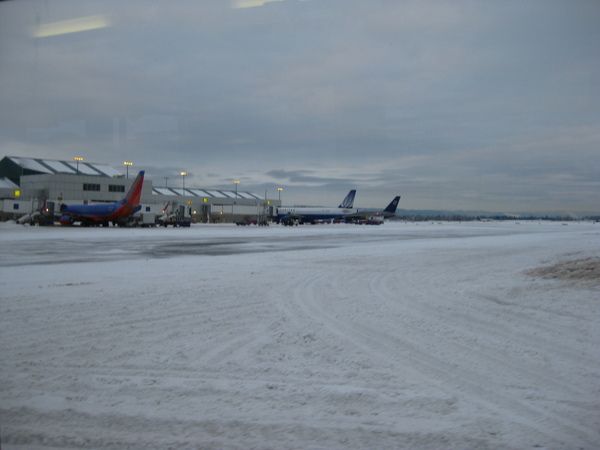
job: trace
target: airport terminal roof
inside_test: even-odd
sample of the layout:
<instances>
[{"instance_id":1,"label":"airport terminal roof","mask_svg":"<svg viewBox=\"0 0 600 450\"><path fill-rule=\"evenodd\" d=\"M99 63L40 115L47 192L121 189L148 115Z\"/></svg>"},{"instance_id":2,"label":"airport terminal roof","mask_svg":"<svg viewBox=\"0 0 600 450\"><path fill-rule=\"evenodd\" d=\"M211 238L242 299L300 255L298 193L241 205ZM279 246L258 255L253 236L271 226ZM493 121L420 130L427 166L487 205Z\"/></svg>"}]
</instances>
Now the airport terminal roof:
<instances>
[{"instance_id":1,"label":"airport terminal roof","mask_svg":"<svg viewBox=\"0 0 600 450\"><path fill-rule=\"evenodd\" d=\"M158 195L173 195L195 197L204 197L227 198L236 198L236 192L225 190L206 189L190 188L186 188L185 191L181 188L157 187L153 187L153 194ZM262 200L262 198L252 192L242 191L237 191L237 198Z\"/></svg>"},{"instance_id":2,"label":"airport terminal roof","mask_svg":"<svg viewBox=\"0 0 600 450\"><path fill-rule=\"evenodd\" d=\"M122 176L123 174L119 172L109 165L82 161L65 161L37 158L11 157L6 157L11 161L24 169L43 174L76 174L111 177Z\"/></svg>"},{"instance_id":3,"label":"airport terminal roof","mask_svg":"<svg viewBox=\"0 0 600 450\"><path fill-rule=\"evenodd\" d=\"M6 178L0 178L0 189L18 189L19 187L18 185L14 183L10 180Z\"/></svg>"},{"instance_id":4,"label":"airport terminal roof","mask_svg":"<svg viewBox=\"0 0 600 450\"><path fill-rule=\"evenodd\" d=\"M20 176L34 174L64 174L112 177L122 177L125 175L109 165L83 161L73 161L55 160L43 158L33 158L6 156L0 162L0 177L6 177L14 182L19 180ZM215 189L185 188L185 194L182 188L172 187L153 187L153 194L156 195L223 198L237 199L264 200L259 195L246 191L234 191ZM11 189L19 186L15 184Z\"/></svg>"}]
</instances>

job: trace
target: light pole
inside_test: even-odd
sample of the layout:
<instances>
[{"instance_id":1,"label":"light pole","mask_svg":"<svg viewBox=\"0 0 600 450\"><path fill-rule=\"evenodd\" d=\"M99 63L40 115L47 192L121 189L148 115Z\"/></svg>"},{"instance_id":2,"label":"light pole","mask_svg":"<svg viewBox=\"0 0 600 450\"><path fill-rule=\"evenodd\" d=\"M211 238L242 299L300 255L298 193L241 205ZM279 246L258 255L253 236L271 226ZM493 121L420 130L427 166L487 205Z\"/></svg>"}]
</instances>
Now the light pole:
<instances>
[{"instance_id":1,"label":"light pole","mask_svg":"<svg viewBox=\"0 0 600 450\"><path fill-rule=\"evenodd\" d=\"M169 187L168 186L167 184L169 177L163 177L165 180L165 188Z\"/></svg>"},{"instance_id":2,"label":"light pole","mask_svg":"<svg viewBox=\"0 0 600 450\"><path fill-rule=\"evenodd\" d=\"M279 196L279 201L281 201L281 191L283 191L283 188L277 188Z\"/></svg>"},{"instance_id":3,"label":"light pole","mask_svg":"<svg viewBox=\"0 0 600 450\"><path fill-rule=\"evenodd\" d=\"M78 175L79 173L79 162L84 160L84 158L80 157L75 157L73 158L76 162L76 169L77 167L76 171Z\"/></svg>"},{"instance_id":4,"label":"light pole","mask_svg":"<svg viewBox=\"0 0 600 450\"><path fill-rule=\"evenodd\" d=\"M182 176L183 184L183 196L185 196L185 176L189 174L186 172L181 172L180 175Z\"/></svg>"},{"instance_id":5,"label":"light pole","mask_svg":"<svg viewBox=\"0 0 600 450\"><path fill-rule=\"evenodd\" d=\"M130 165L131 167L132 163L133 162L125 162L122 164L126 165L127 170L127 174L126 178L128 179L128 170Z\"/></svg>"},{"instance_id":6,"label":"light pole","mask_svg":"<svg viewBox=\"0 0 600 450\"><path fill-rule=\"evenodd\" d=\"M238 183L239 185L240 181L233 181L235 188L235 197L237 200L238 195L237 191L238 187Z\"/></svg>"}]
</instances>

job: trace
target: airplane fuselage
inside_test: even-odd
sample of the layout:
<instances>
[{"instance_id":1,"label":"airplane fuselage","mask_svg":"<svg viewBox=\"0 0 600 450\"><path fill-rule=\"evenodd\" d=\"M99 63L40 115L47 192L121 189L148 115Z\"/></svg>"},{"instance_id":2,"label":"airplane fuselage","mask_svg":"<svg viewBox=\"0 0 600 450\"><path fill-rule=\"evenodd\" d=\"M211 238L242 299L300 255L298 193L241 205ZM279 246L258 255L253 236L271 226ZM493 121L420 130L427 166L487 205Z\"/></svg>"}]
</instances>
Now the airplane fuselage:
<instances>
[{"instance_id":1,"label":"airplane fuselage","mask_svg":"<svg viewBox=\"0 0 600 450\"><path fill-rule=\"evenodd\" d=\"M277 215L280 220L284 220L287 218L296 218L301 219L304 221L327 220L346 217L345 216L358 212L356 209L344 208L328 208L306 207L283 207L278 208Z\"/></svg>"},{"instance_id":2,"label":"airplane fuselage","mask_svg":"<svg viewBox=\"0 0 600 450\"><path fill-rule=\"evenodd\" d=\"M83 218L93 221L116 221L127 217L138 211L142 208L139 204L137 206L118 203L107 204L87 205L74 205L65 207L61 213L64 216L68 216L76 219Z\"/></svg>"},{"instance_id":3,"label":"airplane fuselage","mask_svg":"<svg viewBox=\"0 0 600 450\"><path fill-rule=\"evenodd\" d=\"M369 208L371 209L358 209L356 213L356 215L367 217L375 217L375 216L379 217L388 218L396 216L395 212L387 212L381 209Z\"/></svg>"}]
</instances>

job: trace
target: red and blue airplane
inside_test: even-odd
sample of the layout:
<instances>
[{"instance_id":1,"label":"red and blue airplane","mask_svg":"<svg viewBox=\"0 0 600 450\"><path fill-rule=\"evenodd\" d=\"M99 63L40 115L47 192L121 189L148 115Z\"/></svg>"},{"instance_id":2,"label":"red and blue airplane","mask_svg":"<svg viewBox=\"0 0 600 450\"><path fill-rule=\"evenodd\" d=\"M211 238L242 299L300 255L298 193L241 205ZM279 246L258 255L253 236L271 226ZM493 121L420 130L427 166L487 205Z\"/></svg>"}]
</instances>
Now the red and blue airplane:
<instances>
[{"instance_id":1,"label":"red and blue airplane","mask_svg":"<svg viewBox=\"0 0 600 450\"><path fill-rule=\"evenodd\" d=\"M109 222L116 224L123 224L133 214L141 209L140 201L145 171L140 171L124 199L115 203L106 204L84 205L61 205L61 215L59 222L63 225L71 225L75 222L79 221L83 226L98 225L102 225L107 226Z\"/></svg>"}]
</instances>

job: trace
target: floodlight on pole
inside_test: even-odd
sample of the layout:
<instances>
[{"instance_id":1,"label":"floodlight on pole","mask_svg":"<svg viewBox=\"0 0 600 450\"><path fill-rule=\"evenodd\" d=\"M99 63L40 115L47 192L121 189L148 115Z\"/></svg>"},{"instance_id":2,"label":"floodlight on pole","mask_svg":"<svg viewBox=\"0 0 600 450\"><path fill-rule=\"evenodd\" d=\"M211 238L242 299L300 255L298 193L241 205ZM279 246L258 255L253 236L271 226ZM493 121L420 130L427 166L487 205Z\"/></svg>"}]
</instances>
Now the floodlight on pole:
<instances>
[{"instance_id":1,"label":"floodlight on pole","mask_svg":"<svg viewBox=\"0 0 600 450\"><path fill-rule=\"evenodd\" d=\"M84 158L80 157L76 157L72 158L76 161L76 171L78 175L79 173L79 163L80 161L84 161Z\"/></svg>"},{"instance_id":2,"label":"floodlight on pole","mask_svg":"<svg viewBox=\"0 0 600 450\"><path fill-rule=\"evenodd\" d=\"M186 172L181 172L180 175L182 176L183 184L183 190L182 192L184 197L185 195L185 176L189 174Z\"/></svg>"},{"instance_id":3,"label":"floodlight on pole","mask_svg":"<svg viewBox=\"0 0 600 450\"><path fill-rule=\"evenodd\" d=\"M125 165L127 169L127 173L126 177L128 180L128 174L129 166L133 165L132 164L132 162L124 162L123 164Z\"/></svg>"},{"instance_id":4,"label":"floodlight on pole","mask_svg":"<svg viewBox=\"0 0 600 450\"><path fill-rule=\"evenodd\" d=\"M241 182L239 181L233 181L235 188L235 198L238 198L238 184Z\"/></svg>"},{"instance_id":5,"label":"floodlight on pole","mask_svg":"<svg viewBox=\"0 0 600 450\"><path fill-rule=\"evenodd\" d=\"M281 191L283 191L283 188L277 188L279 196L279 201L281 201Z\"/></svg>"}]
</instances>

